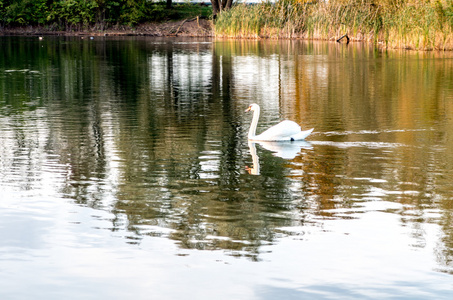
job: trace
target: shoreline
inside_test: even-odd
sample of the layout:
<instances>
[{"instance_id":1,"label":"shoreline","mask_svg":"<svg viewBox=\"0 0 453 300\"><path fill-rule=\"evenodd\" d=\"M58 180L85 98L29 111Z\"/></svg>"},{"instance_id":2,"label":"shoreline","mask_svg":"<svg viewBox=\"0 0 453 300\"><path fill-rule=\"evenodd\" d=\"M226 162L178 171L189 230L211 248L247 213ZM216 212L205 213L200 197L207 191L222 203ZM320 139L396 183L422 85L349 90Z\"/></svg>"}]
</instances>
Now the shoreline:
<instances>
[{"instance_id":1,"label":"shoreline","mask_svg":"<svg viewBox=\"0 0 453 300\"><path fill-rule=\"evenodd\" d=\"M96 28L96 26L90 28L74 29L70 28L66 30L56 30L47 28L44 26L34 26L30 25L20 27L0 28L0 36L143 36L166 37L214 37L214 28L211 20L196 17L194 18L175 21L161 22L151 22L140 24L135 27L125 26L118 26L107 29Z\"/></svg>"},{"instance_id":2,"label":"shoreline","mask_svg":"<svg viewBox=\"0 0 453 300\"><path fill-rule=\"evenodd\" d=\"M134 27L124 25L120 25L105 29L101 29L97 24L90 28L69 28L65 30L57 30L40 25L35 26L33 25L10 27L0 27L0 36L34 36L38 37L49 36L84 37L88 36L123 37L129 36L164 37L182 37L205 38L235 39L256 40L313 40L330 42L345 43L353 42L356 43L368 43L373 44L380 49L406 50L413 51L428 51L449 52L453 49L419 49L405 45L389 46L382 40L373 42L371 38L359 33L357 36L345 34L342 36L333 34L329 39L321 37L315 38L307 36L307 33L294 33L288 36L283 33L276 37L265 35L259 35L254 37L241 35L235 36L221 35L216 35L214 25L211 19L196 17L193 18L175 21L157 22L149 22L140 24Z\"/></svg>"}]
</instances>

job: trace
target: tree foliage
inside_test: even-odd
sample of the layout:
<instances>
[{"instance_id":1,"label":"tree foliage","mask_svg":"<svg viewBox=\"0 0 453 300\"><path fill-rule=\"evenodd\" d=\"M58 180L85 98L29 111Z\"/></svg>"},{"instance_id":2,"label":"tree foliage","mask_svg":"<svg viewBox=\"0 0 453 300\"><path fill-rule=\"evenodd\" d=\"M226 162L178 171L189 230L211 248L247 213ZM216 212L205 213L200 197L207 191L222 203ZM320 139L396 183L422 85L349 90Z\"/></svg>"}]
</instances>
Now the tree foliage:
<instances>
[{"instance_id":1,"label":"tree foliage","mask_svg":"<svg viewBox=\"0 0 453 300\"><path fill-rule=\"evenodd\" d=\"M0 22L4 25L58 25L62 26L83 25L87 25L99 23L106 24L122 24L133 25L142 22L160 20L168 18L171 12L165 9L165 3L146 0L0 0Z\"/></svg>"}]
</instances>

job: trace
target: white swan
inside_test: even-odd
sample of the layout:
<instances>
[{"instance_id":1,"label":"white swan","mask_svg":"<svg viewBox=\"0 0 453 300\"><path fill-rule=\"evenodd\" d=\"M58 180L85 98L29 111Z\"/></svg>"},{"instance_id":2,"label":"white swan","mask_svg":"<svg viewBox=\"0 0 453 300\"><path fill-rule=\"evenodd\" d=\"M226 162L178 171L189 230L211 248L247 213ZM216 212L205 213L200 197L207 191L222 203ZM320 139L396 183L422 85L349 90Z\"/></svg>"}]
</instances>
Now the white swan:
<instances>
[{"instance_id":1,"label":"white swan","mask_svg":"<svg viewBox=\"0 0 453 300\"><path fill-rule=\"evenodd\" d=\"M246 112L253 111L253 117L248 135L248 139L254 141L290 141L303 140L313 132L313 128L305 131L301 131L301 127L296 123L292 121L287 120L283 121L278 124L271 127L259 135L255 135L257 125L259 117L260 112L260 108L258 104L252 104L247 108Z\"/></svg>"}]
</instances>

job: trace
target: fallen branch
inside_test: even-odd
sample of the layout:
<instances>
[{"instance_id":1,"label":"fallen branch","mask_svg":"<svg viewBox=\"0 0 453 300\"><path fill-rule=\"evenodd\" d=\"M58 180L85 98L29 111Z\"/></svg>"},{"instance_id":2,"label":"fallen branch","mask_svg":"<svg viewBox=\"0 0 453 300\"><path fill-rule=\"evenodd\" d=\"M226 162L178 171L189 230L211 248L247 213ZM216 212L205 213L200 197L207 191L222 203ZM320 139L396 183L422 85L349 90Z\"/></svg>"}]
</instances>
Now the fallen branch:
<instances>
[{"instance_id":1,"label":"fallen branch","mask_svg":"<svg viewBox=\"0 0 453 300\"><path fill-rule=\"evenodd\" d=\"M340 41L344 38L348 39L347 40L347 42L345 43L349 44L350 40L347 34L344 34L343 36L338 39L337 40L338 43L340 43Z\"/></svg>"},{"instance_id":2,"label":"fallen branch","mask_svg":"<svg viewBox=\"0 0 453 300\"><path fill-rule=\"evenodd\" d=\"M180 30L183 25L187 22L191 22L197 20L197 23L199 19L198 15L197 17L191 19L187 19L183 20L177 29L173 34L176 36Z\"/></svg>"}]
</instances>

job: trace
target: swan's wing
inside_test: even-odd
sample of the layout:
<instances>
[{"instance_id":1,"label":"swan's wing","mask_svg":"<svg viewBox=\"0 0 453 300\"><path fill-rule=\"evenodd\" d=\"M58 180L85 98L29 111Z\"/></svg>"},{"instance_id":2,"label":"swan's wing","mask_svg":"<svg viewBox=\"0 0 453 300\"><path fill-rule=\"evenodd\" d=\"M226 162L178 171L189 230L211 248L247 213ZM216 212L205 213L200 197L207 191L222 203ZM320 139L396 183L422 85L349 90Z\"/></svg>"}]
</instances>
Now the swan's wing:
<instances>
[{"instance_id":1,"label":"swan's wing","mask_svg":"<svg viewBox=\"0 0 453 300\"><path fill-rule=\"evenodd\" d=\"M299 140L303 140L311 134L314 129L315 128L313 128L308 130L302 131L296 134L291 136L291 139L296 141Z\"/></svg>"},{"instance_id":2,"label":"swan's wing","mask_svg":"<svg viewBox=\"0 0 453 300\"><path fill-rule=\"evenodd\" d=\"M283 121L278 124L271 127L256 137L257 140L266 140L270 141L275 140L283 140L288 139L288 141L291 137L291 136L299 134L301 131L301 129L299 125L292 121L287 120Z\"/></svg>"}]
</instances>

